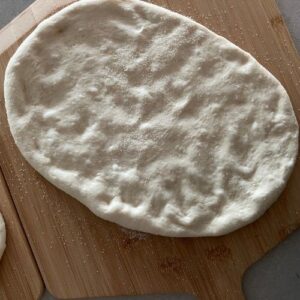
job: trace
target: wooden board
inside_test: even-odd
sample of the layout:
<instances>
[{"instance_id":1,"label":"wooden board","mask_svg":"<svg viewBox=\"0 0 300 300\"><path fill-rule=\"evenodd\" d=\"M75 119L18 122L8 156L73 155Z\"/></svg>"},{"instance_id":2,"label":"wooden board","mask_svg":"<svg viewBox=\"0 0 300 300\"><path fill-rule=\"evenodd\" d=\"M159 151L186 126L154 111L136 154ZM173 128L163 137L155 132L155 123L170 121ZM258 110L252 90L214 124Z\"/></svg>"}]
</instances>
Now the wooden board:
<instances>
[{"instance_id":1,"label":"wooden board","mask_svg":"<svg viewBox=\"0 0 300 300\"><path fill-rule=\"evenodd\" d=\"M23 299L31 300L39 299L44 289L43 283L30 249L21 225L12 200L8 191L4 178L0 168L0 210L2 213L5 220L7 236L7 246L0 262L0 300Z\"/></svg>"},{"instance_id":2,"label":"wooden board","mask_svg":"<svg viewBox=\"0 0 300 300\"><path fill-rule=\"evenodd\" d=\"M51 1L39 0L0 33L0 41L6 41L2 45L0 81L1 85L0 98L0 140L1 146L0 163L47 288L58 298L76 298L88 296L121 295L186 292L197 295L203 299L242 299L241 278L246 268L300 225L300 203L299 199L300 161L299 159L287 187L279 199L265 215L256 222L231 234L216 238L169 238L140 234L124 230L118 226L98 218L82 205L47 182L26 163L15 146L8 129L4 106L2 86L4 69L9 59L28 31L43 18L68 1ZM157 0L152 2L189 16L229 39L250 52L282 82L291 97L299 122L300 118L300 61L274 0Z\"/></svg>"}]
</instances>

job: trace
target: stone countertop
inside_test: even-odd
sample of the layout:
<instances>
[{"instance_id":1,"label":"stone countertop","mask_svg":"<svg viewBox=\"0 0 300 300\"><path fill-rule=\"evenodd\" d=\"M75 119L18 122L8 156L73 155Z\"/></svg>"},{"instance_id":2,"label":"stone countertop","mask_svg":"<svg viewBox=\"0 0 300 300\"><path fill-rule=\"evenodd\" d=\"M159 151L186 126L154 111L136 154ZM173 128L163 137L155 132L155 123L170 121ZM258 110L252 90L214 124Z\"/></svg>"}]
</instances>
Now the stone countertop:
<instances>
[{"instance_id":1,"label":"stone countertop","mask_svg":"<svg viewBox=\"0 0 300 300\"><path fill-rule=\"evenodd\" d=\"M296 300L300 299L300 228L289 237L289 238L267 254L265 257L251 267L245 274L243 281L243 287L245 294L247 300ZM278 5L285 20L298 51L300 52L300 0L277 0ZM18 14L34 1L32 0L0 0L0 28L4 26L8 23ZM163 296L124 297L110 297L109 299L127 300L131 299L140 300L189 300L194 299L194 297L178 295L168 296ZM46 291L43 300L53 300L55 299Z\"/></svg>"}]
</instances>

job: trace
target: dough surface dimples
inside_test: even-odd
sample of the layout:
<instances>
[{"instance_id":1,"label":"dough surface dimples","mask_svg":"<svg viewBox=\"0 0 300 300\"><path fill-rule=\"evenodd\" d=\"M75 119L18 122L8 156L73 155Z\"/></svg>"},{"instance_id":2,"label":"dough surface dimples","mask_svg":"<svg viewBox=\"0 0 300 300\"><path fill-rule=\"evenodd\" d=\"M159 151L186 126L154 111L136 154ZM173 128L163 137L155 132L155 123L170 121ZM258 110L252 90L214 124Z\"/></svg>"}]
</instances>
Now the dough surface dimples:
<instances>
[{"instance_id":1,"label":"dough surface dimples","mask_svg":"<svg viewBox=\"0 0 300 300\"><path fill-rule=\"evenodd\" d=\"M298 125L288 95L280 83L250 55L222 37L217 35L198 23L170 11L141 1L129 0L122 1L88 0L73 4L42 22L21 45L10 61L5 75L5 102L10 128L16 143L26 160L49 181L81 202L100 217L128 228L168 236L199 236L222 235L254 221L275 201L284 187L295 162L298 146Z\"/></svg>"}]
</instances>

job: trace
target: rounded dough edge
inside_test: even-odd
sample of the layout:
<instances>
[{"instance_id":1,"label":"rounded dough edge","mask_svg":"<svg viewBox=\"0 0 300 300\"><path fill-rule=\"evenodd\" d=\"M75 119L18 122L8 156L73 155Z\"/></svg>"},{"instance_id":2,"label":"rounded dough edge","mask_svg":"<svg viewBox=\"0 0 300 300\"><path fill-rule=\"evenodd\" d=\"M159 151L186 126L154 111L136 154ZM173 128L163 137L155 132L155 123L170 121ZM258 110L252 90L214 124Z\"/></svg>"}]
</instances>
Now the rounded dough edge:
<instances>
[{"instance_id":1,"label":"rounded dough edge","mask_svg":"<svg viewBox=\"0 0 300 300\"><path fill-rule=\"evenodd\" d=\"M141 219L138 225L133 218L123 222L122 213L118 216L117 212L114 216L108 216L94 209L93 205L88 206L86 202L79 199L77 194L74 194L70 189L69 191L63 186L61 186L41 170L34 160L32 161L26 157L26 152L22 151L24 156L36 170L37 170L47 179L55 185L61 188L86 205L97 215L107 220L112 221L129 228L153 233L162 235L173 236L200 236L198 232L183 233L177 232L172 233L168 231L169 230L162 225L159 229L156 224L151 228L148 223ZM248 214L249 218L244 220L243 224L240 222L228 224L228 222L224 222L227 226L221 223L215 233L209 229L207 233L203 232L200 235L221 235L232 231L253 221L263 214L266 209L275 201L285 185L281 184L273 195L269 197L269 202L265 202L263 209L261 205L257 206L255 210L251 213ZM87 1L83 3L77 2L65 8L39 25L37 29L41 31L47 25L46 22L51 22L56 15L61 16L76 7L82 5L88 5L88 3L94 3L97 1ZM193 21L176 13L164 9L147 3L140 4L142 5L148 5L153 9L172 15L176 15L177 18L185 19L192 23ZM22 45L25 49L26 42L29 43L34 39L36 32L34 31L19 48L16 53L19 53L23 50ZM281 86L278 80L259 64L258 65L262 68L263 72L267 72L269 77L274 80ZM5 85L9 86L7 82L10 78L9 71L10 67L8 67L6 76L5 77ZM5 99L9 99L11 96L6 88L5 95ZM292 166L284 176L286 180L291 172ZM205 27L197 23L198 26L200 26L214 35L217 35L210 31ZM17 56L16 54L10 62L9 65L15 63L14 60ZM23 145L19 144L16 138L16 143L21 150ZM244 50L240 49L244 54L249 55ZM9 111L9 106L6 102L8 113ZM12 133L14 136L13 128L12 126ZM285 91L284 92L288 99L288 97Z\"/></svg>"}]
</instances>

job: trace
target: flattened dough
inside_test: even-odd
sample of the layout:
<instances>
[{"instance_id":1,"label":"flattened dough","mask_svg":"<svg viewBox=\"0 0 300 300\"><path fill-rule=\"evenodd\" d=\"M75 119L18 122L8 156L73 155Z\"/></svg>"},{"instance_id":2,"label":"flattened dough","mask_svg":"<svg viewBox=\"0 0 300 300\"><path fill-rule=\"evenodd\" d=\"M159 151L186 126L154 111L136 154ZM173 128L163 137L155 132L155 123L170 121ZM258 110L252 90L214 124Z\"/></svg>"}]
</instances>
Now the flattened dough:
<instances>
[{"instance_id":1,"label":"flattened dough","mask_svg":"<svg viewBox=\"0 0 300 300\"><path fill-rule=\"evenodd\" d=\"M204 236L225 234L255 220L276 200L284 187L295 162L298 145L298 125L288 95L279 82L250 55L227 40L188 18L145 2L133 0L118 1L88 0L73 4L41 23L18 49L7 67L5 79L5 102L10 128L17 145L28 162L49 181L83 203L98 216L129 228L166 236Z\"/></svg>"}]
</instances>

